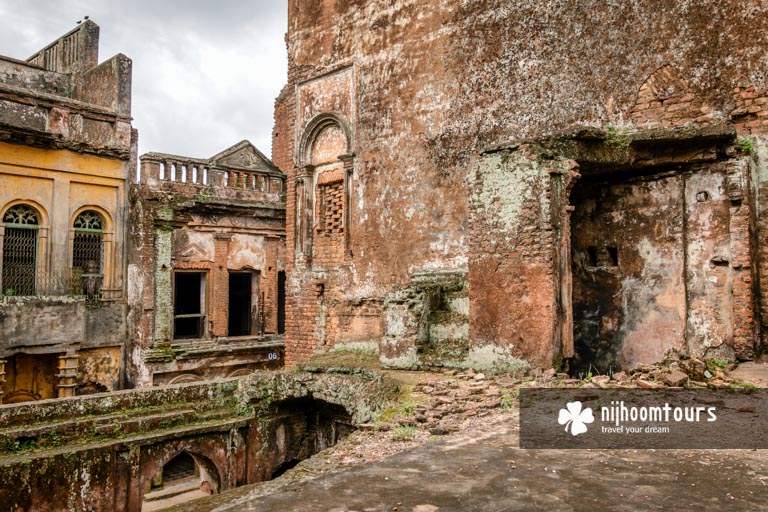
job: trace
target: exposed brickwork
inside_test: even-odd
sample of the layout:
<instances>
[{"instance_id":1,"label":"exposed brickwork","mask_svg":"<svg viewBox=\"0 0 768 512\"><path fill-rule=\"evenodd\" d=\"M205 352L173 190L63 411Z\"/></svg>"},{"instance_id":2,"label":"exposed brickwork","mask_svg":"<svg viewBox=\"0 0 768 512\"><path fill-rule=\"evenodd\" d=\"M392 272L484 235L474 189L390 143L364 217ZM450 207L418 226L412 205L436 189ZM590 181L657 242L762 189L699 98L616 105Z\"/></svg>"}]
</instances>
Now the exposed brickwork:
<instances>
[{"instance_id":1,"label":"exposed brickwork","mask_svg":"<svg viewBox=\"0 0 768 512\"><path fill-rule=\"evenodd\" d=\"M315 232L315 246L313 254L313 264L320 268L329 268L342 262L344 258L344 197L342 180L330 183L319 185L317 193L317 213L318 223Z\"/></svg>"},{"instance_id":2,"label":"exposed brickwork","mask_svg":"<svg viewBox=\"0 0 768 512\"><path fill-rule=\"evenodd\" d=\"M214 336L227 336L228 330L229 294L229 273L226 265L224 264L228 258L229 250L229 242L232 235L224 234L214 235L215 253L212 276L212 292L211 296L212 304L212 323L211 334Z\"/></svg>"},{"instance_id":3,"label":"exposed brickwork","mask_svg":"<svg viewBox=\"0 0 768 512\"><path fill-rule=\"evenodd\" d=\"M284 174L248 142L244 141L206 160L154 153L142 156L141 182L132 189L132 222L130 318L135 333L130 380L137 384L170 382L178 378L195 380L225 376L255 367L274 366L282 358L282 348L273 346L259 348L258 343L271 343L275 340L262 338L262 334L277 334L278 312L278 272L284 269ZM177 296L177 282L186 271L200 274L200 288L183 292L194 296ZM234 273L238 279L250 280L250 297L230 293L230 282ZM190 320L178 320L175 306L179 301L188 301L196 317ZM178 321L186 322L191 331L177 336ZM233 310L237 316L232 325L238 325L236 334L230 333ZM225 351L218 339L229 347ZM250 309L241 302L249 300Z\"/></svg>"},{"instance_id":4,"label":"exposed brickwork","mask_svg":"<svg viewBox=\"0 0 768 512\"><path fill-rule=\"evenodd\" d=\"M730 113L730 118L739 133L745 135L751 135L764 134L768 133L768 95L765 89L759 90L753 85L749 85L744 87L737 87L733 89L733 98L735 103L735 107Z\"/></svg>"},{"instance_id":5,"label":"exposed brickwork","mask_svg":"<svg viewBox=\"0 0 768 512\"><path fill-rule=\"evenodd\" d=\"M714 114L710 106L689 87L688 83L684 80L669 66L663 66L654 73L641 87L638 93L637 102L631 112L631 118L634 124L670 127L687 125L712 123L714 119Z\"/></svg>"},{"instance_id":6,"label":"exposed brickwork","mask_svg":"<svg viewBox=\"0 0 768 512\"><path fill-rule=\"evenodd\" d=\"M471 303L476 305L469 319L474 346L520 346L519 354L543 364L569 357L572 305L555 291L570 291L571 282L556 267L571 264L568 246L570 227L568 216L543 222L535 219L567 210L569 197L556 185L544 187L539 179L519 184L533 195L511 222L526 227L512 237L500 237L493 221L469 212L479 188L472 161L483 149L516 140L540 140L575 126L612 127L606 151L613 155L594 165L620 166L631 144L621 138L634 129L718 128L732 123L740 135L761 135L764 77L754 66L763 59L768 35L755 27L768 27L768 8L751 4L749 27L743 22L744 5L735 1L664 5L664 16L655 16L661 5L650 0L598 12L577 3L521 2L512 7L485 0L434 2L303 2L289 1L289 84L276 105L275 157L289 172L287 260L292 311L307 314L288 321L288 361L297 361L335 341L336 315L351 310L343 303L362 298L379 301L391 291L407 285L414 272L469 268ZM322 244L323 213L315 202L323 170L306 168L313 141L312 121L322 115L336 115L346 123L354 160L347 214L351 214L343 260L335 271ZM757 204L767 204L761 181L757 201L748 195L729 212L712 203L727 221L737 259L750 255L754 270ZM754 328L748 313L757 287L746 266L729 274L738 290L729 299L738 329L727 337L733 346L747 346ZM673 151L654 142L637 143L638 161L653 168ZM512 297L533 301L523 313L496 309ZM599 44L574 28L587 26L595 33L611 34ZM692 150L679 153L674 164L685 164L701 157ZM298 184L311 216L294 201ZM516 281L499 279L498 265L514 273ZM294 230L309 224L313 233L300 232L298 252ZM321 282L325 290L321 297L311 291ZM563 152L584 164L584 155Z\"/></svg>"},{"instance_id":7,"label":"exposed brickwork","mask_svg":"<svg viewBox=\"0 0 768 512\"><path fill-rule=\"evenodd\" d=\"M320 226L317 231L329 236L343 234L343 212L344 208L343 189L343 182L337 182L320 186L320 193L324 199L321 202L323 209L320 215Z\"/></svg>"},{"instance_id":8,"label":"exposed brickwork","mask_svg":"<svg viewBox=\"0 0 768 512\"><path fill-rule=\"evenodd\" d=\"M758 244L756 224L755 202L752 191L752 169L748 162L741 162L741 165L731 165L728 176L728 196L731 201L729 230L730 238L731 266L734 272L732 288L734 324L733 345L737 357L744 359L753 359L759 347L759 328L756 316L759 310L756 283L757 270L754 263L758 254Z\"/></svg>"}]
</instances>

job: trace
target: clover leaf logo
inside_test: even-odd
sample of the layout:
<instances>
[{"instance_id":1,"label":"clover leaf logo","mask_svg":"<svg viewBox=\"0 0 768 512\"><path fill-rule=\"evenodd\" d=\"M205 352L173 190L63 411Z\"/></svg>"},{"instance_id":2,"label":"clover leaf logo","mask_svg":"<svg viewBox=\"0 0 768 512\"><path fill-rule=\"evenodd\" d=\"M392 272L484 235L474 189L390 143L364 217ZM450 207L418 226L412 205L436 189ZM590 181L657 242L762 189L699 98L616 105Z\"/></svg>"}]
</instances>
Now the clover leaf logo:
<instances>
[{"instance_id":1,"label":"clover leaf logo","mask_svg":"<svg viewBox=\"0 0 768 512\"><path fill-rule=\"evenodd\" d=\"M561 409L559 412L558 424L565 425L565 431L568 432L570 427L571 434L575 436L586 433L588 429L586 425L594 422L593 412L591 408L582 409L583 405L580 401L567 403L567 409Z\"/></svg>"}]
</instances>

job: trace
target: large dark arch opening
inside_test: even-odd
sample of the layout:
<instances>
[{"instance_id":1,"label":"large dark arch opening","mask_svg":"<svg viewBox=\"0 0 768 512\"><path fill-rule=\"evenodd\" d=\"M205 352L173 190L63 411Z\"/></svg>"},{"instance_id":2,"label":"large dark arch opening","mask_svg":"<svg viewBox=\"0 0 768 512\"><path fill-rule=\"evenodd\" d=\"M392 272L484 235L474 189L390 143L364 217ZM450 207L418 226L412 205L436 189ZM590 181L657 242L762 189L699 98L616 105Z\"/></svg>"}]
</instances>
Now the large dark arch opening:
<instances>
[{"instance_id":1,"label":"large dark arch opening","mask_svg":"<svg viewBox=\"0 0 768 512\"><path fill-rule=\"evenodd\" d=\"M356 430L350 413L342 406L310 397L303 397L277 402L271 405L270 418L272 425L270 429L271 443L275 448L270 470L271 478L277 478L303 461L324 450L333 446Z\"/></svg>"}]
</instances>

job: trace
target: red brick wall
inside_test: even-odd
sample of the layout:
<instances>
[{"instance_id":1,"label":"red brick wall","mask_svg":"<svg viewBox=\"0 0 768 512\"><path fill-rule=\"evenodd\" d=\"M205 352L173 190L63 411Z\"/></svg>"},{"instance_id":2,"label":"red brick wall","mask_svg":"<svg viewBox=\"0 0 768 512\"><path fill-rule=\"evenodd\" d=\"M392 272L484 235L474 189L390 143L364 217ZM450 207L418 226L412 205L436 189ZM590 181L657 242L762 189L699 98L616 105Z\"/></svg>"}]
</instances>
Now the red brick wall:
<instances>
[{"instance_id":1,"label":"red brick wall","mask_svg":"<svg viewBox=\"0 0 768 512\"><path fill-rule=\"evenodd\" d=\"M735 107L730 113L730 118L740 135L765 135L768 131L768 95L765 90L758 91L754 85L733 88L733 99L735 103Z\"/></svg>"},{"instance_id":2,"label":"red brick wall","mask_svg":"<svg viewBox=\"0 0 768 512\"><path fill-rule=\"evenodd\" d=\"M395 286L407 284L409 273L480 265L484 260L471 239L468 214L472 185L465 182L473 158L486 148L516 140L532 140L579 125L624 129L734 123L741 135L762 133L761 112L749 112L762 104L741 86L734 97L734 87L744 82L763 92L767 79L755 70L768 48L768 6L754 6L746 22L743 3L736 0L705 0L696 4L650 0L617 4L610 9L594 10L578 2L517 2L513 8L490 0L426 2L371 0L365 2L325 0L318 2L289 0L288 86L276 105L275 162L289 173L287 236L288 300L287 362L302 360L335 336L336 315L354 315L353 301L380 300ZM355 157L350 253L338 275L322 274L309 262L294 263L295 197L294 144L303 134L304 113L319 105L327 112L350 109ZM349 91L330 88L298 105L294 91L351 65L355 81ZM503 322L478 309L470 321ZM322 280L326 291L321 299L313 291L317 281ZM498 301L512 296L498 285ZM490 287L495 285L490 263L487 270ZM748 326L748 306L739 317ZM756 212L739 210L736 214L754 217ZM514 264L524 269L527 264L523 257ZM525 236L535 236L539 227L533 227ZM762 187L759 200L768 199ZM589 27L589 34L573 27Z\"/></svg>"},{"instance_id":3,"label":"red brick wall","mask_svg":"<svg viewBox=\"0 0 768 512\"><path fill-rule=\"evenodd\" d=\"M227 336L228 332L229 277L227 263L229 252L229 235L220 235L216 234L214 239L215 241L215 256L212 274L211 273L212 283L211 303L212 319L211 333L215 336Z\"/></svg>"},{"instance_id":4,"label":"red brick wall","mask_svg":"<svg viewBox=\"0 0 768 512\"><path fill-rule=\"evenodd\" d=\"M523 358L538 366L549 367L572 353L571 338L563 336L563 324L568 321L560 306L562 258L570 253L568 247L562 248L559 234L566 226L568 216L565 209L570 184L574 176L571 172L573 165L570 161L539 161L535 151L524 147L493 154L478 164L473 173L472 213L469 224L470 247L473 257L469 262L470 341L473 347L494 345L505 351L507 355Z\"/></svg>"},{"instance_id":5,"label":"red brick wall","mask_svg":"<svg viewBox=\"0 0 768 512\"><path fill-rule=\"evenodd\" d=\"M639 89L636 102L631 111L631 121L638 126L650 125L654 126L669 127L697 124L711 124L714 119L713 111L707 102L697 95L681 77L669 66L663 66L654 73L648 79Z\"/></svg>"}]
</instances>

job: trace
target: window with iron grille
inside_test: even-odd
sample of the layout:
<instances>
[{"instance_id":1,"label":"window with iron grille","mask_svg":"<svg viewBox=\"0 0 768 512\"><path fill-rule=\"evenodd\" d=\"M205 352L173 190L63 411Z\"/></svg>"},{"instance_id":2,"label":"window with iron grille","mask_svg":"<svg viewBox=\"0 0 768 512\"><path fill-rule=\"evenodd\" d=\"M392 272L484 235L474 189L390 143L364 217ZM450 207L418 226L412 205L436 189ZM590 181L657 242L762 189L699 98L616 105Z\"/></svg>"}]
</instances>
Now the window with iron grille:
<instances>
[{"instance_id":1,"label":"window with iron grille","mask_svg":"<svg viewBox=\"0 0 768 512\"><path fill-rule=\"evenodd\" d=\"M73 224L74 232L72 266L73 270L73 274L102 274L103 238L103 219L97 212L90 210L86 210L78 215L75 219Z\"/></svg>"},{"instance_id":2,"label":"window with iron grille","mask_svg":"<svg viewBox=\"0 0 768 512\"><path fill-rule=\"evenodd\" d=\"M35 294L36 282L36 272L39 219L38 213L28 205L20 204L9 208L3 216L4 229L2 267L2 295L18 295L27 296Z\"/></svg>"}]
</instances>

